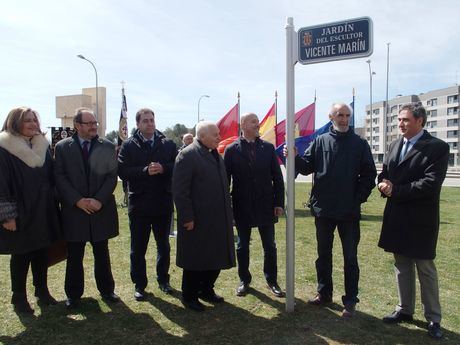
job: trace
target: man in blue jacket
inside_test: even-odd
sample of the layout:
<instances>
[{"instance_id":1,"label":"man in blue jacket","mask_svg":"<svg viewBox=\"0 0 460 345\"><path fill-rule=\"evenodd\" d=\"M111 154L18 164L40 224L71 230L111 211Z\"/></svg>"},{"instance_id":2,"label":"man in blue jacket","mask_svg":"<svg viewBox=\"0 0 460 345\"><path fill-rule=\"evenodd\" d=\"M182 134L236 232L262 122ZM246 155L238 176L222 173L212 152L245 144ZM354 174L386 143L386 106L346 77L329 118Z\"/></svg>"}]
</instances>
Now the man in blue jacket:
<instances>
[{"instance_id":1,"label":"man in blue jacket","mask_svg":"<svg viewBox=\"0 0 460 345\"><path fill-rule=\"evenodd\" d=\"M337 227L342 244L344 260L345 295L341 297L344 305L342 316L347 317L353 316L358 298L359 267L357 257L357 249L360 238L360 205L366 201L375 185L376 170L368 143L353 132L348 125L351 114L350 108L345 103L337 103L332 106L329 116L332 123L329 133L320 136L315 139L302 157L295 155L295 166L297 171L305 175L314 173L314 182L310 199L311 212L315 219L318 257L316 261L317 278L318 280L317 295L308 302L313 305L321 305L332 302L333 287L332 276L332 251L335 227Z\"/></svg>"},{"instance_id":2,"label":"man in blue jacket","mask_svg":"<svg viewBox=\"0 0 460 345\"><path fill-rule=\"evenodd\" d=\"M134 298L139 301L145 300L145 289L147 285L146 263L145 258L151 230L153 232L157 246L157 253L156 268L159 287L164 293L172 294L172 289L169 283L170 249L169 236L173 206L171 187L173 167L177 152L176 143L167 139L160 131L156 131L154 113L151 109L143 108L136 113L136 120L137 130L132 137L125 141L121 147L118 159L118 173L121 179L128 181L128 213L130 222L131 242L131 278L135 286Z\"/></svg>"}]
</instances>

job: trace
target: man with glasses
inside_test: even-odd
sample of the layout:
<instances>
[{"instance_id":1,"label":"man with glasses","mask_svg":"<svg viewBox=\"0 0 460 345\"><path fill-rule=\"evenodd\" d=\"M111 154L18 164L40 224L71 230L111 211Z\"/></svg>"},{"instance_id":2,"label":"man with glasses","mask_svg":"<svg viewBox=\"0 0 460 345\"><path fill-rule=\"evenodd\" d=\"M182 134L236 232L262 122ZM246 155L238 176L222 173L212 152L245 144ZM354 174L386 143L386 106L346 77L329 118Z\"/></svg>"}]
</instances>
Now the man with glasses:
<instances>
[{"instance_id":1,"label":"man with glasses","mask_svg":"<svg viewBox=\"0 0 460 345\"><path fill-rule=\"evenodd\" d=\"M110 141L97 137L97 122L92 110L85 108L78 108L74 120L74 125L76 132L73 136L61 141L56 145L55 152L56 157L55 168L56 183L61 200L64 235L67 242L68 254L65 280L66 304L67 308L74 308L78 306L84 290L84 278L83 259L86 242L91 242L94 256L95 276L97 287L103 299L108 302L119 302L119 298L114 292L115 283L112 275L108 245L108 239L118 236L118 218L115 200L113 193L117 183L117 164L115 147Z\"/></svg>"},{"instance_id":2,"label":"man with glasses","mask_svg":"<svg viewBox=\"0 0 460 345\"><path fill-rule=\"evenodd\" d=\"M342 314L343 318L353 316L358 298L359 267L357 257L357 250L360 237L360 205L366 201L375 185L376 170L368 143L353 132L349 125L351 110L345 103L337 103L332 106L329 116L332 123L329 132L317 137L311 144L302 157L295 155L295 166L297 171L305 175L314 173L314 180L309 204L312 214L315 218L318 257L316 261L316 267L318 283L316 296L309 300L309 304L318 306L331 303L333 293L332 270L332 251L335 227L337 228L342 244L344 263L345 293L342 297L344 308Z\"/></svg>"}]
</instances>

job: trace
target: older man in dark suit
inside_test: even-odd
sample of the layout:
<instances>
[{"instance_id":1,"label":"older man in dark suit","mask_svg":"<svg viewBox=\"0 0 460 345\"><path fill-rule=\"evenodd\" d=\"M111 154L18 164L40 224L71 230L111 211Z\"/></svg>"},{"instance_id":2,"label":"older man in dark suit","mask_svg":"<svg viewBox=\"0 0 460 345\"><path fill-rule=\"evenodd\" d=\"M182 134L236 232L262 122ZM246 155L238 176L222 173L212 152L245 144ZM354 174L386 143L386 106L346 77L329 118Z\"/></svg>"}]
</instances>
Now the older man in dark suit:
<instances>
[{"instance_id":1,"label":"older man in dark suit","mask_svg":"<svg viewBox=\"0 0 460 345\"><path fill-rule=\"evenodd\" d=\"M241 117L241 124L242 136L226 148L224 157L229 183L233 178L232 189L232 200L234 217L238 233L237 254L240 284L236 291L237 296L245 296L252 278L249 268L249 250L252 227L258 227L264 251L264 275L270 290L277 298L285 295L279 286L277 280L277 250L275 240L275 230L274 223L278 222L278 217L284 213L284 185L283 178L274 147L271 143L259 139L259 121L257 115L249 112Z\"/></svg>"},{"instance_id":2,"label":"older man in dark suit","mask_svg":"<svg viewBox=\"0 0 460 345\"><path fill-rule=\"evenodd\" d=\"M197 139L178 154L173 174L173 194L177 212L177 250L176 265L183 268L182 291L182 301L185 307L197 311L202 311L206 308L197 298L213 303L223 302L223 297L217 295L214 290L214 284L219 274L221 269L228 269L235 266L235 258L233 238L232 215L226 172L224 164L216 149L220 141L219 130L213 122L201 122L196 127Z\"/></svg>"},{"instance_id":3,"label":"older man in dark suit","mask_svg":"<svg viewBox=\"0 0 460 345\"><path fill-rule=\"evenodd\" d=\"M378 187L383 196L387 198L379 244L384 250L394 254L396 275L399 295L399 302L394 312L384 317L383 322L394 323L412 320L415 307L415 268L417 269L425 317L428 322L428 334L434 338L442 338L442 333L440 325L441 317L437 271L434 263L439 227L439 204L441 187L447 171L449 151L448 144L423 130L427 118L425 109L420 104L408 104L401 107L398 117L399 127L403 137L391 143L383 165L383 170L378 178L379 182Z\"/></svg>"},{"instance_id":4,"label":"older man in dark suit","mask_svg":"<svg viewBox=\"0 0 460 345\"><path fill-rule=\"evenodd\" d=\"M113 193L117 183L117 164L115 147L112 143L97 136L97 122L91 109L81 108L76 111L74 119L75 135L59 142L56 146L55 151L56 160L55 167L56 184L61 198L61 202L64 233L68 244L68 255L65 282L65 291L67 296L66 307L71 308L77 307L84 290L84 280L83 259L86 242L92 243L95 265L95 276L98 289L103 299L110 302L118 302L119 298L114 292L114 280L112 275L108 245L108 239L118 236L118 219L115 199Z\"/></svg>"}]
</instances>

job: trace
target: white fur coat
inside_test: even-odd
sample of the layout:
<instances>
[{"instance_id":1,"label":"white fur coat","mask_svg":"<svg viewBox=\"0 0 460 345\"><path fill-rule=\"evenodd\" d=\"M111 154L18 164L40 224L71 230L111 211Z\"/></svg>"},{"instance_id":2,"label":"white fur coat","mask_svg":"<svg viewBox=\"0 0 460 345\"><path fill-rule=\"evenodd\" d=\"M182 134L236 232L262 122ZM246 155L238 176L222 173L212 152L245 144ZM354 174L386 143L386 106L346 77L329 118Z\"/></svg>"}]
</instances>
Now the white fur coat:
<instances>
[{"instance_id":1,"label":"white fur coat","mask_svg":"<svg viewBox=\"0 0 460 345\"><path fill-rule=\"evenodd\" d=\"M0 146L6 150L11 154L15 156L21 160L27 165L32 168L41 167L43 166L45 161L47 150L49 146L48 140L42 135L36 135L31 139L32 147L31 149L23 137L13 135L7 132L0 132Z\"/></svg>"}]
</instances>

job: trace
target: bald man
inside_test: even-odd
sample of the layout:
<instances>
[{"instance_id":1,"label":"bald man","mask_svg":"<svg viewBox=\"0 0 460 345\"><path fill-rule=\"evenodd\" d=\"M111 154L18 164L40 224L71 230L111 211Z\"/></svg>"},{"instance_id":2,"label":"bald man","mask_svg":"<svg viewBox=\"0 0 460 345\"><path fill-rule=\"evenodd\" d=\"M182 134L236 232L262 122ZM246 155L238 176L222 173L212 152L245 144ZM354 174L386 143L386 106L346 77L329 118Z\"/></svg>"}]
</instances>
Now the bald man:
<instances>
[{"instance_id":1,"label":"bald man","mask_svg":"<svg viewBox=\"0 0 460 345\"><path fill-rule=\"evenodd\" d=\"M285 293L280 288L277 281L277 250L275 240L275 229L274 224L278 221L278 217L283 214L284 202L284 184L282 175L273 144L259 139L259 120L256 114L248 113L241 117L241 124L242 136L226 148L224 158L229 181L233 180L232 187L232 197L234 218L238 233L237 255L240 283L236 291L237 296L244 296L247 292L252 279L249 269L249 249L252 227L258 227L264 251L264 265L263 269L268 288L276 297L284 297Z\"/></svg>"},{"instance_id":2,"label":"bald man","mask_svg":"<svg viewBox=\"0 0 460 345\"><path fill-rule=\"evenodd\" d=\"M314 173L314 183L311 194L310 203L311 212L315 219L318 257L316 261L316 266L318 283L316 296L308 303L319 306L332 302L333 285L332 280L332 251L335 227L338 230L342 245L344 261L345 295L341 296L344 307L342 317L350 317L354 315L356 303L359 302L358 295L359 268L357 257L357 252L360 235L359 221L360 217L360 205L365 202L375 186L376 170L368 143L353 132L349 125L351 110L345 103L334 103L330 111L329 117L332 123L329 132L318 137L311 144L302 157L295 155L295 169L303 175Z\"/></svg>"}]
</instances>

